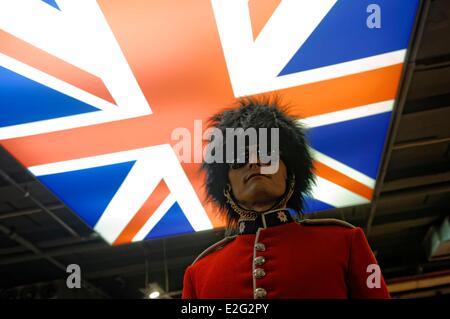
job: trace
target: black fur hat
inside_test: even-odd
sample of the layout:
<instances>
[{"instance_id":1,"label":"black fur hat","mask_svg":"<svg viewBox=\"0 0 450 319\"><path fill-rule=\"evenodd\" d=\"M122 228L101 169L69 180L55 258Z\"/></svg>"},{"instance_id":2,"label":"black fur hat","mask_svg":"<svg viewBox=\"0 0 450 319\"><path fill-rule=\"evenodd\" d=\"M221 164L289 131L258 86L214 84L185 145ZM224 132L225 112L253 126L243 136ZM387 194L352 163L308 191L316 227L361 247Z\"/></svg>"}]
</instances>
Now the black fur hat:
<instances>
[{"instance_id":1,"label":"black fur hat","mask_svg":"<svg viewBox=\"0 0 450 319\"><path fill-rule=\"evenodd\" d=\"M289 107L281 103L279 98L275 97L246 97L238 100L234 106L212 116L209 120L209 127L218 128L225 137L226 128L241 128L245 130L249 128L279 128L279 143L280 157L285 164L289 175L295 175L295 185L292 195L287 203L287 207L293 209L299 213L303 212L304 195L309 193L314 180L312 157L309 153L304 128L298 121L298 119L288 114ZM214 203L218 206L220 214L225 216L229 227L235 226L240 216L228 205L224 192L228 183L228 174L229 166L225 163L209 163L203 161L201 168L206 174L205 184L207 196L207 200Z\"/></svg>"}]
</instances>

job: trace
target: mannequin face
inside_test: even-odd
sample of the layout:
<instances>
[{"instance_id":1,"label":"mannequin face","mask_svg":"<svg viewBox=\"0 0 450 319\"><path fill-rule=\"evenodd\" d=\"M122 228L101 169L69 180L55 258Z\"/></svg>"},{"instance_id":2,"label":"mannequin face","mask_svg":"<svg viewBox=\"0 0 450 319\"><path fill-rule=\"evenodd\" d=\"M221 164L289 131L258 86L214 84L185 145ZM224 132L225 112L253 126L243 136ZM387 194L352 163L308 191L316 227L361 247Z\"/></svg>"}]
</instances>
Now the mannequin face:
<instances>
[{"instance_id":1,"label":"mannequin face","mask_svg":"<svg viewBox=\"0 0 450 319\"><path fill-rule=\"evenodd\" d=\"M279 162L279 167L276 173L272 174L261 174L260 168L264 164L258 163L246 163L246 164L236 168L230 167L228 174L229 181L231 186L232 192L239 205L246 209L262 212L270 209L283 194L286 190L287 169L281 158Z\"/></svg>"}]
</instances>

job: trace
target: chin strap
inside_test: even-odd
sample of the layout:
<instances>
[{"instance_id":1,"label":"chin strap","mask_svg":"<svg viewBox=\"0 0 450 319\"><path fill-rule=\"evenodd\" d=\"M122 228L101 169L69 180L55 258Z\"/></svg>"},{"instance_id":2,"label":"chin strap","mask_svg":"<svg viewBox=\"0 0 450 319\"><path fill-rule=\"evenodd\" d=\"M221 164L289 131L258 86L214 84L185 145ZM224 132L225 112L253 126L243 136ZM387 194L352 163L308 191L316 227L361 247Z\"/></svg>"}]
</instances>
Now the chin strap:
<instances>
[{"instance_id":1,"label":"chin strap","mask_svg":"<svg viewBox=\"0 0 450 319\"><path fill-rule=\"evenodd\" d=\"M288 188L283 195L272 207L265 211L259 212L252 210L248 210L241 207L234 199L230 192L232 187L228 183L226 188L223 193L226 198L227 202L233 210L240 216L239 220L254 220L261 214L266 213L273 212L285 209L287 203L291 197L294 191L295 187L295 182L296 182L294 173L289 177L289 183Z\"/></svg>"}]
</instances>

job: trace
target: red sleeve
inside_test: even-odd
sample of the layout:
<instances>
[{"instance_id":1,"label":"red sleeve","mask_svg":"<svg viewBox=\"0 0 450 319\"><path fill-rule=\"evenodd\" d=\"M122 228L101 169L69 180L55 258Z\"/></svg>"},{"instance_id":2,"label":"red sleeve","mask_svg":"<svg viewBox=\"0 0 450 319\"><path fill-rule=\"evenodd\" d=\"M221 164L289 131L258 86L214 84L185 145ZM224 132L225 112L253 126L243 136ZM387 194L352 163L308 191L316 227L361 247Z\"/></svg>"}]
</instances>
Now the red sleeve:
<instances>
[{"instance_id":1,"label":"red sleeve","mask_svg":"<svg viewBox=\"0 0 450 319\"><path fill-rule=\"evenodd\" d=\"M374 255L361 228L357 227L352 230L352 235L348 269L349 298L390 298L389 292Z\"/></svg>"},{"instance_id":2,"label":"red sleeve","mask_svg":"<svg viewBox=\"0 0 450 319\"><path fill-rule=\"evenodd\" d=\"M186 270L184 276L184 280L182 294L182 299L197 299L194 287L192 283L192 269L190 265Z\"/></svg>"}]
</instances>

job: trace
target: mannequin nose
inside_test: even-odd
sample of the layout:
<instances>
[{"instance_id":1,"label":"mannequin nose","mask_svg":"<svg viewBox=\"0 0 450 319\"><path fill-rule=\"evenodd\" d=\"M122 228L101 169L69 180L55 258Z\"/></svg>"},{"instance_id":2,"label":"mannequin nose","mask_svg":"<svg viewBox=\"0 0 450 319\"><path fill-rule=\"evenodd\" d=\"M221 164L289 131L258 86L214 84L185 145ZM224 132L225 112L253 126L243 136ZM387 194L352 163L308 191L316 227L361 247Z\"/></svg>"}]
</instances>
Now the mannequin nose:
<instances>
[{"instance_id":1,"label":"mannequin nose","mask_svg":"<svg viewBox=\"0 0 450 319\"><path fill-rule=\"evenodd\" d=\"M250 162L245 165L248 165L248 168L251 169L255 167L259 167L271 164L269 163L262 163L259 158L260 157L258 157L256 162Z\"/></svg>"},{"instance_id":2,"label":"mannequin nose","mask_svg":"<svg viewBox=\"0 0 450 319\"><path fill-rule=\"evenodd\" d=\"M255 163L250 163L246 164L248 165L250 169L255 167L259 167L262 166L262 165L259 160Z\"/></svg>"}]
</instances>

